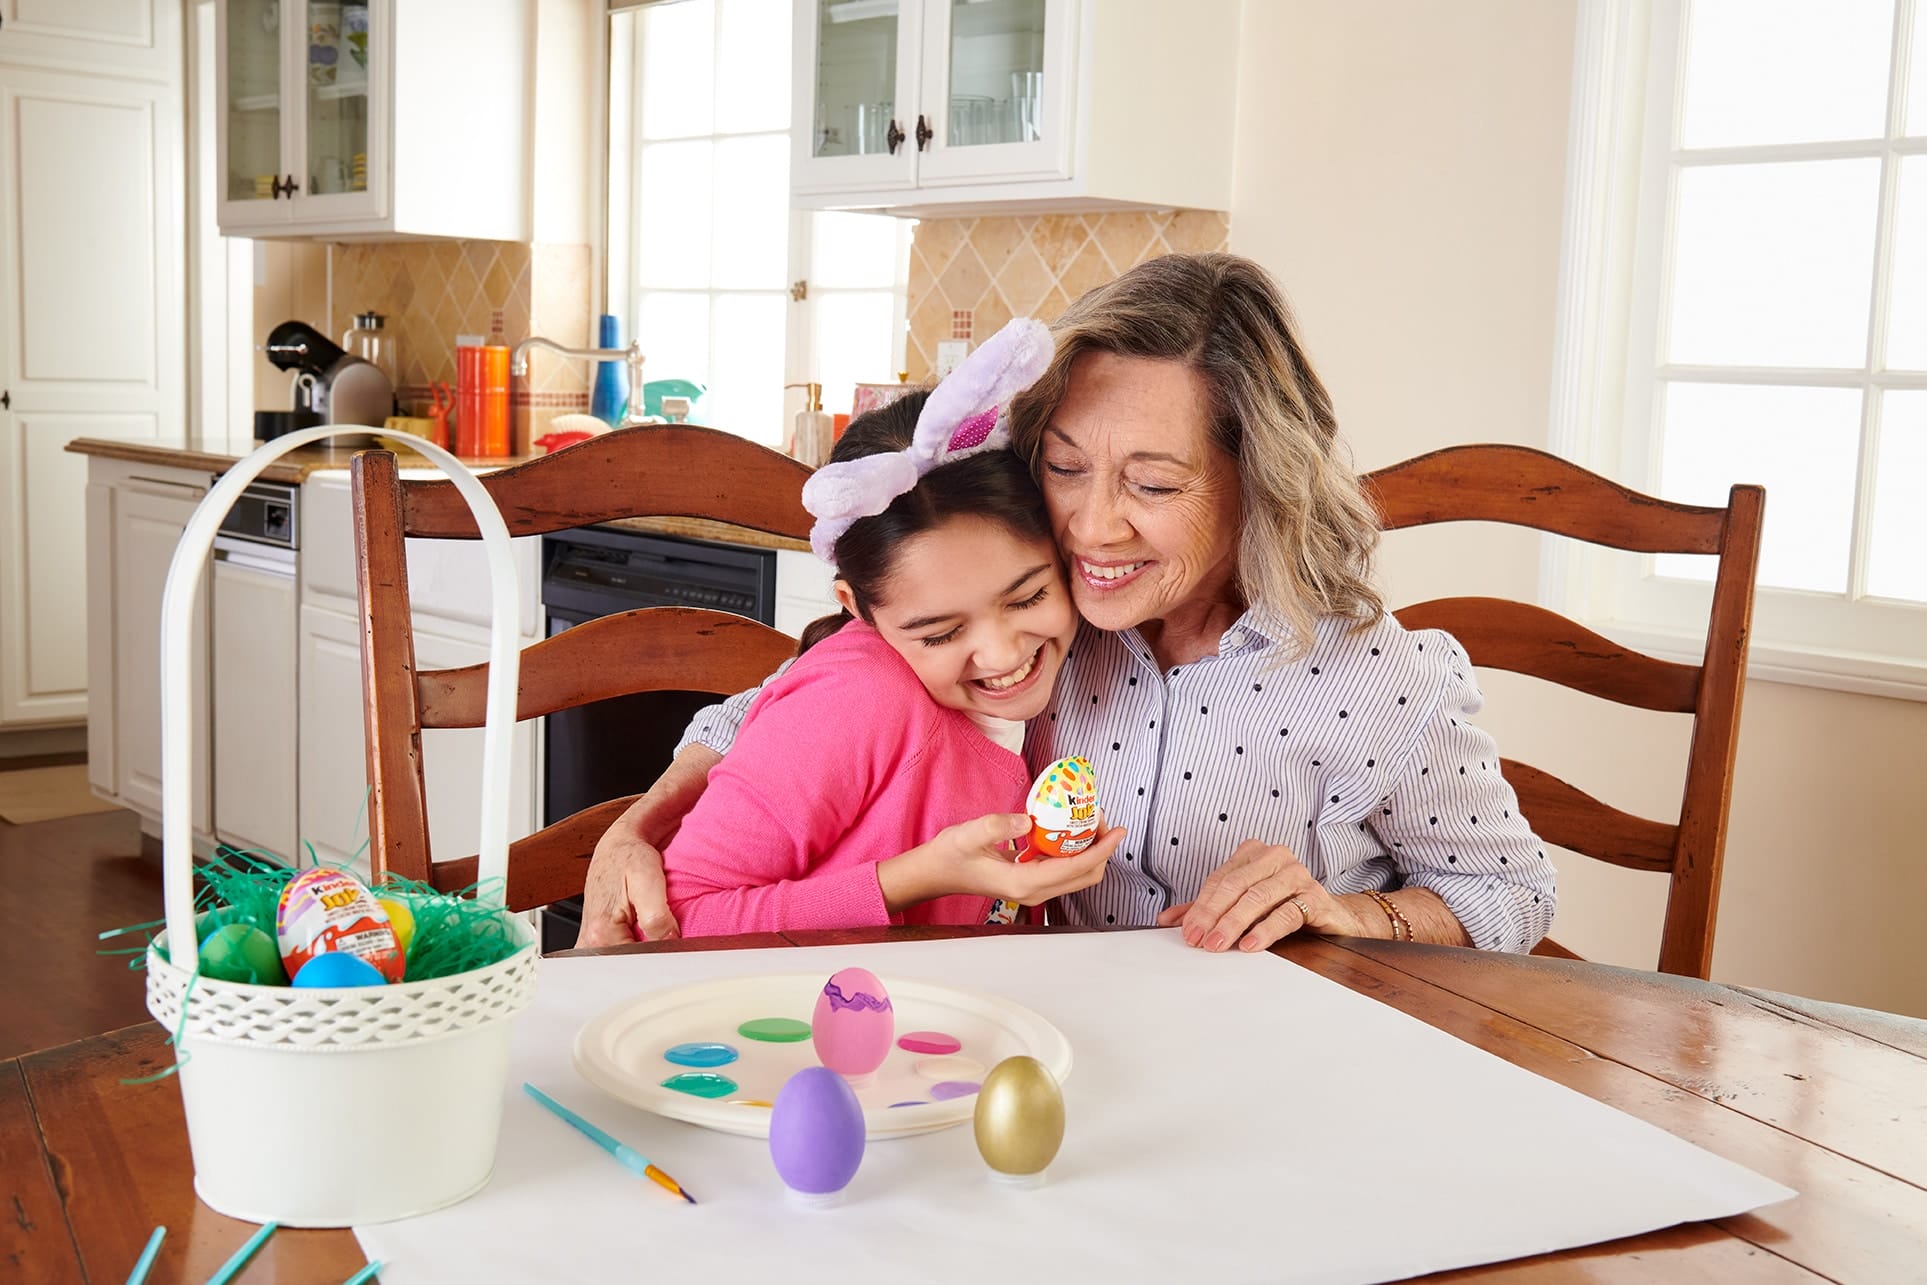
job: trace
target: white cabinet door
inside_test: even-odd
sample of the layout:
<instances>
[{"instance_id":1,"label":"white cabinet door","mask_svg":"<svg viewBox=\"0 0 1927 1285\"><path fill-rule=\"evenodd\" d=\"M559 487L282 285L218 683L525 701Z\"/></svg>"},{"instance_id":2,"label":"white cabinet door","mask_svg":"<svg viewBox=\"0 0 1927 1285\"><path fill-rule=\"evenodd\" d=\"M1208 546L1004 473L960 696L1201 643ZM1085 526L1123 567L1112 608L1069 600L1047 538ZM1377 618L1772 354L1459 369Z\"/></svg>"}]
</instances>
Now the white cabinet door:
<instances>
[{"instance_id":1,"label":"white cabinet door","mask_svg":"<svg viewBox=\"0 0 1927 1285\"><path fill-rule=\"evenodd\" d=\"M217 556L212 572L214 634L211 645L213 756L213 812L215 837L235 847L260 849L291 861L297 854L297 602L292 566L284 574L240 565Z\"/></svg>"},{"instance_id":2,"label":"white cabinet door","mask_svg":"<svg viewBox=\"0 0 1927 1285\"><path fill-rule=\"evenodd\" d=\"M114 629L116 795L127 805L158 819L161 813L160 622L164 584L178 542L202 495L190 487L134 480L116 488L113 525ZM193 765L192 828L197 835L209 832L209 747L206 586L204 580L196 607L190 710L196 711L192 750Z\"/></svg>"},{"instance_id":3,"label":"white cabinet door","mask_svg":"<svg viewBox=\"0 0 1927 1285\"><path fill-rule=\"evenodd\" d=\"M368 792L361 692L360 641L357 619L324 608L304 605L301 614L299 753L301 777L300 812L302 835L322 861L353 865L364 877L369 871L365 802ZM438 861L473 854L478 847L482 733L481 729L436 729L423 732L422 751L431 847ZM539 723L525 722L516 727L511 756L513 765L509 824L511 841L535 830L535 749ZM416 632L416 662L421 669L455 668L487 660L486 645Z\"/></svg>"},{"instance_id":4,"label":"white cabinet door","mask_svg":"<svg viewBox=\"0 0 1927 1285\"><path fill-rule=\"evenodd\" d=\"M919 186L1041 181L1071 178L1078 5L1076 0L924 0L921 108L935 136L918 157Z\"/></svg>"},{"instance_id":5,"label":"white cabinet door","mask_svg":"<svg viewBox=\"0 0 1927 1285\"><path fill-rule=\"evenodd\" d=\"M828 566L812 554L791 550L778 550L776 556L774 627L793 637L799 637L805 627L822 616L836 613L841 609L832 592L834 574Z\"/></svg>"},{"instance_id":6,"label":"white cabinet door","mask_svg":"<svg viewBox=\"0 0 1927 1285\"><path fill-rule=\"evenodd\" d=\"M105 70L170 82L179 76L180 0L0 0L0 60Z\"/></svg>"},{"instance_id":7,"label":"white cabinet door","mask_svg":"<svg viewBox=\"0 0 1927 1285\"><path fill-rule=\"evenodd\" d=\"M0 64L0 318L0 467L0 724L80 720L86 716L86 601L81 576L85 461L61 452L66 442L78 436L142 439L179 437L183 427L185 362L182 345L181 160L178 94L173 86Z\"/></svg>"},{"instance_id":8,"label":"white cabinet door","mask_svg":"<svg viewBox=\"0 0 1927 1285\"><path fill-rule=\"evenodd\" d=\"M923 0L795 0L793 13L792 146L791 183L795 192L854 192L911 188L916 184Z\"/></svg>"}]
</instances>

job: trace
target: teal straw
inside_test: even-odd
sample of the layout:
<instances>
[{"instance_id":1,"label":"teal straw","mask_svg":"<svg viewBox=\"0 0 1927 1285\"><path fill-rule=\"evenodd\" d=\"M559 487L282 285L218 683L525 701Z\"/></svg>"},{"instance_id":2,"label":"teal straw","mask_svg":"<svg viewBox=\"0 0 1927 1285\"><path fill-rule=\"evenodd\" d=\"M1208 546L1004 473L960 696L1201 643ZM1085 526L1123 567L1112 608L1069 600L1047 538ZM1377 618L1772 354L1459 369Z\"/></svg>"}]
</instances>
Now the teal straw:
<instances>
[{"instance_id":1,"label":"teal straw","mask_svg":"<svg viewBox=\"0 0 1927 1285\"><path fill-rule=\"evenodd\" d=\"M127 1279L127 1285L143 1285L162 1244L166 1233L166 1226L157 1226L152 1233L142 1253Z\"/></svg>"},{"instance_id":2,"label":"teal straw","mask_svg":"<svg viewBox=\"0 0 1927 1285\"><path fill-rule=\"evenodd\" d=\"M271 1221L264 1225L219 1269L207 1280L206 1285L226 1285L245 1265L250 1258L278 1227L278 1222Z\"/></svg>"},{"instance_id":3,"label":"teal straw","mask_svg":"<svg viewBox=\"0 0 1927 1285\"><path fill-rule=\"evenodd\" d=\"M345 1281L343 1285L362 1285L378 1276L384 1265L380 1260L369 1263Z\"/></svg>"}]
</instances>

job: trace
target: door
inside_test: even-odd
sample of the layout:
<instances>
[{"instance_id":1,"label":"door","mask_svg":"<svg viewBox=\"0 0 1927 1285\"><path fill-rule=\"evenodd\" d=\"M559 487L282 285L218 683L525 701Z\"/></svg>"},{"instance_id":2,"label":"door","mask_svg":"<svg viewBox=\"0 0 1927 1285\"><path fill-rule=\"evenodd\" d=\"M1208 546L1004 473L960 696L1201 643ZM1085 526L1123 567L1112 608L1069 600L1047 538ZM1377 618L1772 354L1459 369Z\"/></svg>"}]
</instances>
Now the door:
<instances>
[{"instance_id":1,"label":"door","mask_svg":"<svg viewBox=\"0 0 1927 1285\"><path fill-rule=\"evenodd\" d=\"M84 646L87 630L85 583L75 572L84 548L85 460L61 449L76 436L178 441L184 434L181 112L177 85L0 64L0 318L0 450L0 724L78 721L87 715Z\"/></svg>"},{"instance_id":2,"label":"door","mask_svg":"<svg viewBox=\"0 0 1927 1285\"><path fill-rule=\"evenodd\" d=\"M165 81L177 80L181 23L179 0L0 0L0 57L11 63L38 62L69 67L80 65L109 72Z\"/></svg>"},{"instance_id":3,"label":"door","mask_svg":"<svg viewBox=\"0 0 1927 1285\"><path fill-rule=\"evenodd\" d=\"M177 543L204 493L196 488L137 479L116 487L113 519L114 647L117 795L123 803L158 819L162 814L160 636L163 589ZM194 715L192 827L197 835L209 832L209 743L205 580L196 605L190 708Z\"/></svg>"},{"instance_id":4,"label":"door","mask_svg":"<svg viewBox=\"0 0 1927 1285\"><path fill-rule=\"evenodd\" d=\"M287 0L285 8L298 19L291 40L295 92L286 96L294 187L289 196L290 219L298 225L386 216L386 157L377 154L385 144L385 133L373 124L386 119L392 52L392 25L385 0Z\"/></svg>"},{"instance_id":5,"label":"door","mask_svg":"<svg viewBox=\"0 0 1927 1285\"><path fill-rule=\"evenodd\" d=\"M213 637L212 642L213 813L215 837L237 848L257 848L292 860L297 844L297 607L293 560L249 557L250 551L217 549L212 574Z\"/></svg>"},{"instance_id":6,"label":"door","mask_svg":"<svg viewBox=\"0 0 1927 1285\"><path fill-rule=\"evenodd\" d=\"M906 189L917 184L917 100L921 61L922 0L795 0L793 42L792 189L798 193Z\"/></svg>"},{"instance_id":7,"label":"door","mask_svg":"<svg viewBox=\"0 0 1927 1285\"><path fill-rule=\"evenodd\" d=\"M925 9L921 108L936 135L917 159L919 187L1071 178L1078 0L922 0Z\"/></svg>"},{"instance_id":8,"label":"door","mask_svg":"<svg viewBox=\"0 0 1927 1285\"><path fill-rule=\"evenodd\" d=\"M288 223L293 208L285 188L295 169L287 160L295 154L290 142L293 127L286 106L293 69L290 40L292 0L216 0L217 147L220 194L218 221L224 233Z\"/></svg>"}]
</instances>

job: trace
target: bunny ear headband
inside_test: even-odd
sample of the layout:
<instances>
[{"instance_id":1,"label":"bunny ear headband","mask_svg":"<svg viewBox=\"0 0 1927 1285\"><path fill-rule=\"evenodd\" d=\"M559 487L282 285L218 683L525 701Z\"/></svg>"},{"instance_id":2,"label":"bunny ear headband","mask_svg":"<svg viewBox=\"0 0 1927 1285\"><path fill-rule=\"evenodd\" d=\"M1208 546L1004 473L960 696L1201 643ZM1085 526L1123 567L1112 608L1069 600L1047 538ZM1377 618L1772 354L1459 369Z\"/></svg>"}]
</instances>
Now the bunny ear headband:
<instances>
[{"instance_id":1,"label":"bunny ear headband","mask_svg":"<svg viewBox=\"0 0 1927 1285\"><path fill-rule=\"evenodd\" d=\"M897 497L911 490L925 473L942 464L1008 445L1010 431L1002 404L1035 382L1049 364L1053 350L1049 329L1037 320L1015 318L970 355L932 391L920 413L910 446L905 450L824 465L807 480L802 491L803 506L817 519L810 534L815 554L835 568L834 545L857 519L883 513Z\"/></svg>"}]
</instances>

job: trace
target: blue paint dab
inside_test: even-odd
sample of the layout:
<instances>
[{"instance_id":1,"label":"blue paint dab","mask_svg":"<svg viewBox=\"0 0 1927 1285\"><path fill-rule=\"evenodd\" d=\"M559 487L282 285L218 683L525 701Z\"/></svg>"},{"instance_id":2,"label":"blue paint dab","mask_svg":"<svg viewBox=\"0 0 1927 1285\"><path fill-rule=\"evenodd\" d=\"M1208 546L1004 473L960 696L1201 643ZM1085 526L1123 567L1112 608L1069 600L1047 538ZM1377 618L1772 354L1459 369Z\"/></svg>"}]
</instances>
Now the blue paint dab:
<instances>
[{"instance_id":1,"label":"blue paint dab","mask_svg":"<svg viewBox=\"0 0 1927 1285\"><path fill-rule=\"evenodd\" d=\"M929 1103L924 1100L912 1100L910 1101L903 1101L890 1104L890 1109L928 1105Z\"/></svg>"},{"instance_id":2,"label":"blue paint dab","mask_svg":"<svg viewBox=\"0 0 1927 1285\"><path fill-rule=\"evenodd\" d=\"M703 1068L722 1066L732 1063L739 1058L738 1050L726 1044L709 1042L680 1044L669 1049L663 1055L666 1061L676 1065Z\"/></svg>"}]
</instances>

